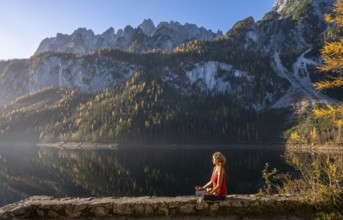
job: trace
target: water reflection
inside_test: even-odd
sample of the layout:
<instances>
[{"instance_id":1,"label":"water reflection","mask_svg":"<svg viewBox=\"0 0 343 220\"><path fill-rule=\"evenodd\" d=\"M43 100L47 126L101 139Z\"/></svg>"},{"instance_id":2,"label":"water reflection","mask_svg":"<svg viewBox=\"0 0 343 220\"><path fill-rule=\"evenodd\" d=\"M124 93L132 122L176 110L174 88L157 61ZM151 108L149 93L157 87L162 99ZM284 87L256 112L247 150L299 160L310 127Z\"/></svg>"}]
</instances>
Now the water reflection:
<instances>
[{"instance_id":1,"label":"water reflection","mask_svg":"<svg viewBox=\"0 0 343 220\"><path fill-rule=\"evenodd\" d=\"M65 150L53 148L22 147L9 146L0 148L0 206L33 195L51 195L60 197L71 196L85 197L90 196L133 196L152 195L165 196L188 195L193 194L193 186L206 183L210 177L213 166L211 159L214 150L204 149L200 150L178 149L158 149L149 148L114 150ZM228 160L226 168L228 174L227 181L229 194L244 193L255 193L261 180L261 172L266 162L282 171L286 171L292 169L279 157L283 152L273 151L241 150L221 150Z\"/></svg>"}]
</instances>

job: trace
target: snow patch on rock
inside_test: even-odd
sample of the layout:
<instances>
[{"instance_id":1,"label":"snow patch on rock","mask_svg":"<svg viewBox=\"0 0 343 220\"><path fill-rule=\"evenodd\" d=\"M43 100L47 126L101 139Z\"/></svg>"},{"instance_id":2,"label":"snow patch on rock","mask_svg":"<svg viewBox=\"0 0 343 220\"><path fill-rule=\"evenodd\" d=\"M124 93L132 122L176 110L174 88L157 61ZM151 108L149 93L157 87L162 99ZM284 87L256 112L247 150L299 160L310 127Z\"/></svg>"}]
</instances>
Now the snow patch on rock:
<instances>
[{"instance_id":1,"label":"snow patch on rock","mask_svg":"<svg viewBox=\"0 0 343 220\"><path fill-rule=\"evenodd\" d=\"M216 76L219 71L224 71L229 72L232 68L232 66L227 64L217 62L213 61L209 61L209 62L199 64L196 64L194 69L190 71L187 71L186 74L192 84L197 83L200 81L204 83L206 85L206 89L215 92L229 92L231 89L231 85L229 81L225 81L221 78L217 78Z\"/></svg>"},{"instance_id":2,"label":"snow patch on rock","mask_svg":"<svg viewBox=\"0 0 343 220\"><path fill-rule=\"evenodd\" d=\"M246 35L248 39L252 40L253 42L258 43L259 41L259 37L257 32L255 31L248 31Z\"/></svg>"}]
</instances>

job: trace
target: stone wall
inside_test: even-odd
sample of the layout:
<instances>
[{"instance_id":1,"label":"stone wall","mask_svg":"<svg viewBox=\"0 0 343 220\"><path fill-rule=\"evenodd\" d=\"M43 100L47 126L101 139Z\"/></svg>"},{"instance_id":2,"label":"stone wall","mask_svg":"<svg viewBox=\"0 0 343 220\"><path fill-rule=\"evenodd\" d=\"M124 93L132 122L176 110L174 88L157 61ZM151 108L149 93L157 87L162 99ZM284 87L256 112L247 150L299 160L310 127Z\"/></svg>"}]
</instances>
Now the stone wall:
<instances>
[{"instance_id":1,"label":"stone wall","mask_svg":"<svg viewBox=\"0 0 343 220\"><path fill-rule=\"evenodd\" d=\"M125 219L136 218L153 218L163 219L172 217L185 219L214 218L226 217L250 219L262 218L278 219L283 218L302 219L306 209L314 210L310 207L299 206L301 202L294 197L285 195L281 196L237 195L229 195L225 201L208 202L201 200L194 196L170 197L127 197L115 198L111 197L101 198L58 198L43 196L35 196L0 208L0 219L12 219L23 218L25 219L50 218L81 219L98 218L113 219L121 218ZM298 210L298 207L302 207L302 211Z\"/></svg>"}]
</instances>

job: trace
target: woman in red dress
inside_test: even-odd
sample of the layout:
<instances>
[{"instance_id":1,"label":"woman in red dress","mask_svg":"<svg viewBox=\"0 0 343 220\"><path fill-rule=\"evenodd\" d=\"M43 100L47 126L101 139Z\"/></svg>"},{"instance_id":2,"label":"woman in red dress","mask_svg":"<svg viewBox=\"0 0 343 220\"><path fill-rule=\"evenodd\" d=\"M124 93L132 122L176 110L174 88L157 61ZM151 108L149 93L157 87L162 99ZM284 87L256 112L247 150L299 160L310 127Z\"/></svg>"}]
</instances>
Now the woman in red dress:
<instances>
[{"instance_id":1,"label":"woman in red dress","mask_svg":"<svg viewBox=\"0 0 343 220\"><path fill-rule=\"evenodd\" d=\"M196 194L196 195L201 196L202 196L204 200L223 200L225 199L227 194L226 181L226 172L224 168L225 162L226 164L226 159L224 155L219 152L217 152L213 154L212 159L214 166L215 164L212 174L211 178L209 182L203 186L195 186Z\"/></svg>"}]
</instances>

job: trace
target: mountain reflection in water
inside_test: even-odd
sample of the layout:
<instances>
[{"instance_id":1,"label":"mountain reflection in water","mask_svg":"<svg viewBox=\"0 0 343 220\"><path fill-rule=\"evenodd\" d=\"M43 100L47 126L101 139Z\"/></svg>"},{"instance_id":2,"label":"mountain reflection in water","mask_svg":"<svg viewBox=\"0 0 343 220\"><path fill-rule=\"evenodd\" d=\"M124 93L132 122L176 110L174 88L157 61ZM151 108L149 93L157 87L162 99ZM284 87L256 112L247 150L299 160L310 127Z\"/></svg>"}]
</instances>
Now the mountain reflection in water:
<instances>
[{"instance_id":1,"label":"mountain reflection in water","mask_svg":"<svg viewBox=\"0 0 343 220\"><path fill-rule=\"evenodd\" d=\"M71 150L52 148L40 148L32 146L21 147L15 146L0 146L0 206L34 195L49 195L59 197L75 196L79 197L104 196L165 196L192 195L194 191L194 186L204 184L209 180L213 166L211 158L215 150L211 149L188 149L144 148L112 150ZM256 193L261 183L261 173L266 162L281 171L289 171L293 169L280 158L283 151L226 149L219 150L227 157L228 161L226 165L228 194Z\"/></svg>"}]
</instances>

